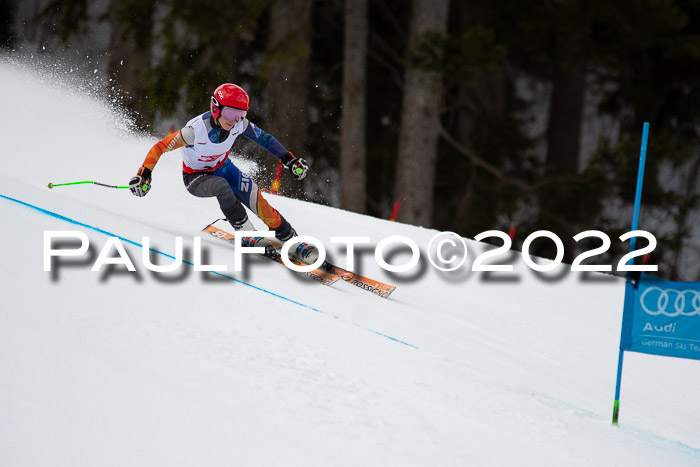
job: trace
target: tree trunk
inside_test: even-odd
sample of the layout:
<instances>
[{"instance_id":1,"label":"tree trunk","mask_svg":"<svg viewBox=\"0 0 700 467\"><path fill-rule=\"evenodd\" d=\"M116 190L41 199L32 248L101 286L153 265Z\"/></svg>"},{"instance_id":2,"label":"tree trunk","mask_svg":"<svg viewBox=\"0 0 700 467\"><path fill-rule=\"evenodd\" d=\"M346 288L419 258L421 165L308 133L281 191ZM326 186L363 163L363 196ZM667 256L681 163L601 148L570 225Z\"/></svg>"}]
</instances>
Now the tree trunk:
<instances>
[{"instance_id":1,"label":"tree trunk","mask_svg":"<svg viewBox=\"0 0 700 467\"><path fill-rule=\"evenodd\" d=\"M575 216L577 203L573 196L574 190L570 180L577 175L579 169L581 130L585 88L585 67L580 64L561 65L556 69L553 76L547 139L547 156L545 168L545 177L561 177L561 181L554 182L545 186L539 193L540 205L540 221L537 229L553 231L561 238L565 248L564 261L569 262L574 256L575 243L572 237L577 233ZM556 253L551 243L543 241L541 247L535 250L537 254L552 259Z\"/></svg>"},{"instance_id":2,"label":"tree trunk","mask_svg":"<svg viewBox=\"0 0 700 467\"><path fill-rule=\"evenodd\" d=\"M584 104L586 68L586 43L588 35L590 19L587 13L588 4L582 0L567 1L556 5L555 15L558 19L552 58L553 69L551 74L552 86L547 134L547 150L544 176L556 180L544 186L538 192L540 212L537 229L552 231L560 237L564 245L564 261L569 262L576 256L575 252L576 244L572 237L577 233L580 201L576 198L581 189L574 182L579 170L581 133L581 128ZM551 241L539 241L534 249L535 254L552 259L556 253Z\"/></svg>"},{"instance_id":3,"label":"tree trunk","mask_svg":"<svg viewBox=\"0 0 700 467\"><path fill-rule=\"evenodd\" d=\"M341 208L360 213L365 213L366 195L366 105L368 14L368 0L345 0L345 17L342 114L340 164Z\"/></svg>"},{"instance_id":4,"label":"tree trunk","mask_svg":"<svg viewBox=\"0 0 700 467\"><path fill-rule=\"evenodd\" d=\"M304 158L311 163L312 159L307 152L306 140L307 136L310 78L312 0L277 0L271 8L270 31L264 74L268 81L266 101L264 112L265 130L273 135L290 151L296 156ZM288 173L282 185L282 191L288 194L303 195L303 184L292 180ZM266 157L263 162L267 173L273 176L277 163L274 159Z\"/></svg>"},{"instance_id":5,"label":"tree trunk","mask_svg":"<svg viewBox=\"0 0 700 467\"><path fill-rule=\"evenodd\" d=\"M435 178L438 142L440 127L440 112L442 96L442 73L438 71L422 69L416 67L407 69L402 106L402 115L399 136L397 170L395 190L396 198L403 202L398 221L428 227L432 225ZM413 3L410 33L410 41L413 45L422 38L426 32L435 32L446 35L449 0L415 0Z\"/></svg>"},{"instance_id":6,"label":"tree trunk","mask_svg":"<svg viewBox=\"0 0 700 467\"><path fill-rule=\"evenodd\" d=\"M12 50L17 40L14 24L15 22L15 14L17 7L14 2L8 1L0 1L0 49Z\"/></svg>"},{"instance_id":7,"label":"tree trunk","mask_svg":"<svg viewBox=\"0 0 700 467\"><path fill-rule=\"evenodd\" d=\"M585 86L585 74L583 66L578 65L565 68L560 68L555 72L552 83L552 91L549 114L549 121L547 137L547 150L546 171L547 175L575 175L578 171L580 156L581 127Z\"/></svg>"},{"instance_id":8,"label":"tree trunk","mask_svg":"<svg viewBox=\"0 0 700 467\"><path fill-rule=\"evenodd\" d=\"M144 98L146 91L142 73L150 68L152 34L154 3L131 0L112 0L109 8L108 17L111 28L109 46L110 60L108 66L108 76L116 82L116 87L121 97L121 103L127 110L132 111L137 125L143 128L152 123L154 114L152 107Z\"/></svg>"},{"instance_id":9,"label":"tree trunk","mask_svg":"<svg viewBox=\"0 0 700 467\"><path fill-rule=\"evenodd\" d=\"M461 144L479 154L479 150L474 148L472 135L479 119L485 116L505 118L506 112L506 76L505 71L502 67L490 71L488 75L483 77L472 87L463 87L459 92L459 101L470 104L458 110L454 125L455 137ZM473 164L469 162L469 172L464 174L463 181L461 188L455 188L454 195L456 200L454 211L447 213L449 220L456 231L464 232L469 230L470 225L473 221L472 210L479 183L483 180L478 177L484 172Z\"/></svg>"}]
</instances>

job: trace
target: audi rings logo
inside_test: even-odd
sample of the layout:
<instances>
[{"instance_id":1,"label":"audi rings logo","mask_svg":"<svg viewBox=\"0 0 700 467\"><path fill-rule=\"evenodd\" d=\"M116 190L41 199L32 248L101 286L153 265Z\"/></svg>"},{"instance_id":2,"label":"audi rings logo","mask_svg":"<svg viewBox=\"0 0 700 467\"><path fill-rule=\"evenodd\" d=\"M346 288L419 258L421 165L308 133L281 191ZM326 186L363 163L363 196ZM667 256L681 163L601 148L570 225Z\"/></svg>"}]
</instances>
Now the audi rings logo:
<instances>
[{"instance_id":1,"label":"audi rings logo","mask_svg":"<svg viewBox=\"0 0 700 467\"><path fill-rule=\"evenodd\" d=\"M644 311L649 314L654 316L663 315L673 317L681 315L686 316L700 316L700 291L688 290L662 289L658 287L649 287L640 295L640 304Z\"/></svg>"}]
</instances>

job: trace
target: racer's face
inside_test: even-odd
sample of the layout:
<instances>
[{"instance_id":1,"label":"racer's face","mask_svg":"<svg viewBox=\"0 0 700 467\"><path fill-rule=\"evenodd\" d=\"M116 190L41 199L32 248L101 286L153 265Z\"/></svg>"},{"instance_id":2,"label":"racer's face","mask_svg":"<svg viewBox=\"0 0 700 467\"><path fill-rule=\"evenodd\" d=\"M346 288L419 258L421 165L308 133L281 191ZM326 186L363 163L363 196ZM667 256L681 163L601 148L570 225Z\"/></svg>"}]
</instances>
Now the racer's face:
<instances>
[{"instance_id":1,"label":"racer's face","mask_svg":"<svg viewBox=\"0 0 700 467\"><path fill-rule=\"evenodd\" d=\"M227 120L222 114L219 119L219 124L222 128L222 129L226 131L230 131L237 122L231 120Z\"/></svg>"},{"instance_id":2,"label":"racer's face","mask_svg":"<svg viewBox=\"0 0 700 467\"><path fill-rule=\"evenodd\" d=\"M220 119L220 124L224 130L229 131L237 123L243 120L247 114L247 111L244 110L226 106L224 106L221 112Z\"/></svg>"}]
</instances>

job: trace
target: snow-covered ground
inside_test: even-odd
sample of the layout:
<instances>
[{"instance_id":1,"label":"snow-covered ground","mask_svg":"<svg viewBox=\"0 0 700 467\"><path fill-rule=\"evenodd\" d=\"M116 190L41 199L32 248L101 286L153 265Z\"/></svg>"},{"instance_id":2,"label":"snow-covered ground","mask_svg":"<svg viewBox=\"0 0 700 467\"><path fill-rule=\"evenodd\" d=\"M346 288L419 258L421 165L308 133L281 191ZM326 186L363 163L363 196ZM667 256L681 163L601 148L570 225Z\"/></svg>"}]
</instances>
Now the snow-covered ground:
<instances>
[{"instance_id":1,"label":"snow-covered ground","mask_svg":"<svg viewBox=\"0 0 700 467\"><path fill-rule=\"evenodd\" d=\"M127 124L108 106L50 76L39 76L12 62L0 62L0 123L4 140L0 181L0 257L2 261L0 305L0 466L248 465L571 466L700 466L700 363L626 353L619 427L611 425L624 285L620 279L604 275L567 273L567 267L539 276L524 265L519 254L512 253L513 273L473 273L468 268L482 245L469 240L470 262L454 273L439 272L424 259L409 273L388 274L374 262L372 248L359 248L358 270L398 287L387 301L344 283L324 287L266 261L248 258L244 272L234 272L230 246L211 237L202 237L206 263L229 266L223 276L196 271L187 264L172 273L152 273L143 266L141 247L122 241L138 272L118 266L90 269L111 235L140 244L148 236L154 249L175 255L175 237L184 237L186 256L191 257L194 236L220 214L216 201L194 198L182 187L179 153L166 154L154 172L153 192L141 200L124 191L88 185L48 188L46 184L83 180L125 185L155 140L127 134ZM373 246L388 236L403 235L415 240L424 252L436 231L395 223L304 202L271 196L270 200L301 232L321 239L337 264L345 264L344 251L329 244L332 236L370 236ZM81 257L59 259L50 273L43 270L44 231L84 231L92 248ZM401 265L409 256L402 249L390 261ZM154 253L153 260L167 265L172 259ZM242 161L247 170L255 171L254 162Z\"/></svg>"}]
</instances>

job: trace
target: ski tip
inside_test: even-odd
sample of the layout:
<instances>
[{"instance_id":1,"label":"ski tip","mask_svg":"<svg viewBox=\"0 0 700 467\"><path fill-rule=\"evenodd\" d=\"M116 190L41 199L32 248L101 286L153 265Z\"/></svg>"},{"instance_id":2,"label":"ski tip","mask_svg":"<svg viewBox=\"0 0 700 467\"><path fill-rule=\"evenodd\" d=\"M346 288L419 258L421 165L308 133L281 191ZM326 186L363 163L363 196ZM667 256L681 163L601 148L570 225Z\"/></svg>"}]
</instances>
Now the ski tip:
<instances>
[{"instance_id":1,"label":"ski tip","mask_svg":"<svg viewBox=\"0 0 700 467\"><path fill-rule=\"evenodd\" d=\"M219 218L217 219L216 219L212 222L203 228L202 231L207 231L208 228L213 226L216 222L224 220L227 220L223 218Z\"/></svg>"}]
</instances>

